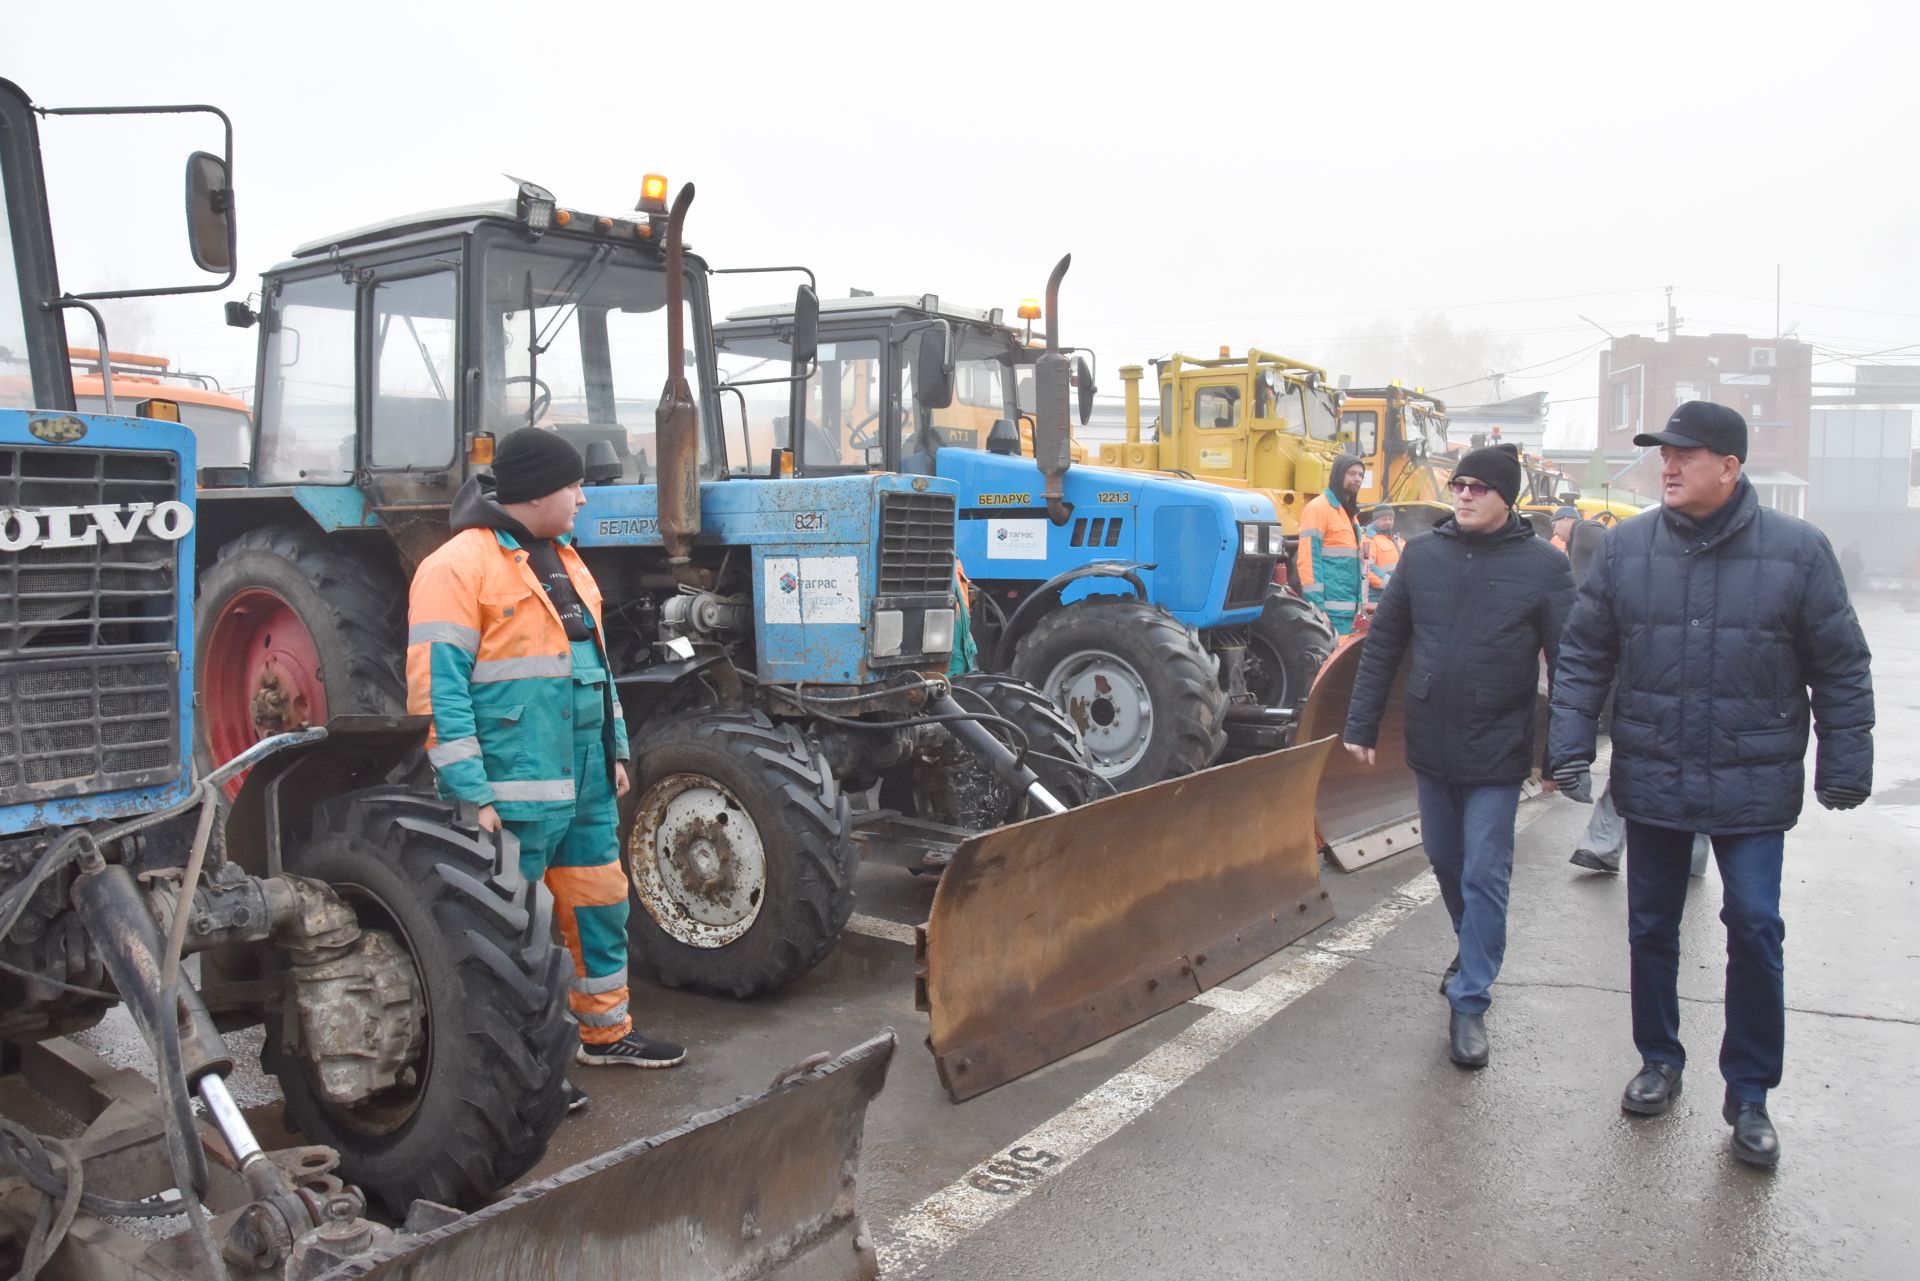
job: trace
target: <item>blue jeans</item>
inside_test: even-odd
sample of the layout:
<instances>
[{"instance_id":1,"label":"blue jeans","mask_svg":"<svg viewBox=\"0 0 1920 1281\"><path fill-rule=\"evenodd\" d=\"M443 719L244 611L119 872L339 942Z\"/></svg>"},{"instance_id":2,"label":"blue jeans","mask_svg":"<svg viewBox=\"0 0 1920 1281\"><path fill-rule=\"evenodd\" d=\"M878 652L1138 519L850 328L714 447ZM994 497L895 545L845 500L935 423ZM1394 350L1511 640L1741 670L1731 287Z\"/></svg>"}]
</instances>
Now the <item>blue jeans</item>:
<instances>
[{"instance_id":1,"label":"blue jeans","mask_svg":"<svg viewBox=\"0 0 1920 1281\"><path fill-rule=\"evenodd\" d=\"M1485 786L1455 784L1417 773L1422 840L1453 923L1459 947L1460 968L1447 987L1447 999L1455 1012L1481 1014L1490 1006L1489 990L1501 967L1506 943L1506 920L1520 784Z\"/></svg>"},{"instance_id":2,"label":"blue jeans","mask_svg":"<svg viewBox=\"0 0 1920 1281\"><path fill-rule=\"evenodd\" d=\"M1723 884L1722 920L1727 930L1725 1028L1719 1065L1731 1096L1739 1102L1762 1102L1781 1079L1784 1043L1784 928L1779 905L1785 832L1712 837ZM1692 834L1629 821L1627 865L1633 1035L1643 1059L1684 1067L1686 1054L1679 1038L1680 1014L1677 986L1680 935Z\"/></svg>"}]
</instances>

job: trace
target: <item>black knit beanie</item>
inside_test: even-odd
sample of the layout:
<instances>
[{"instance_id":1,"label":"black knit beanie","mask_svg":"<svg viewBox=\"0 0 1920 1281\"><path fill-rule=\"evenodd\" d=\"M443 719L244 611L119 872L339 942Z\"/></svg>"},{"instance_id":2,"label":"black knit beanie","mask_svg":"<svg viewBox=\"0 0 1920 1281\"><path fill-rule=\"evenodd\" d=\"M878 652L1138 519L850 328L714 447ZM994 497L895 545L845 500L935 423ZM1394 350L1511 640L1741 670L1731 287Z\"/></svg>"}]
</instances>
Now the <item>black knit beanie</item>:
<instances>
[{"instance_id":1,"label":"black knit beanie","mask_svg":"<svg viewBox=\"0 0 1920 1281\"><path fill-rule=\"evenodd\" d=\"M496 500L503 504L519 503L545 497L584 479L584 462L574 446L553 431L535 427L522 427L507 435L496 448L493 463L496 486Z\"/></svg>"},{"instance_id":2,"label":"black knit beanie","mask_svg":"<svg viewBox=\"0 0 1920 1281\"><path fill-rule=\"evenodd\" d=\"M1452 478L1477 480L1487 485L1502 497L1510 508L1517 501L1522 479L1521 466L1516 454L1498 445L1471 450L1462 457L1452 473Z\"/></svg>"}]
</instances>

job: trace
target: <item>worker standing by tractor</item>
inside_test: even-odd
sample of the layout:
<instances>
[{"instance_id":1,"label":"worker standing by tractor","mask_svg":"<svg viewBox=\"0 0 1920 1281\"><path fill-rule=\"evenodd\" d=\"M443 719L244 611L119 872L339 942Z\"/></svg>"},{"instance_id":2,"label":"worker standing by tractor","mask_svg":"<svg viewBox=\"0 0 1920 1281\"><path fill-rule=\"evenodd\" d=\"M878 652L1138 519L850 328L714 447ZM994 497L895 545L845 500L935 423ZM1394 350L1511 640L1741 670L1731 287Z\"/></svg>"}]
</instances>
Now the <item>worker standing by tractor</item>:
<instances>
[{"instance_id":1,"label":"worker standing by tractor","mask_svg":"<svg viewBox=\"0 0 1920 1281\"><path fill-rule=\"evenodd\" d=\"M481 827L508 830L519 840L522 873L530 881L543 879L553 893L560 932L573 957L575 974L568 1001L582 1031L577 1063L665 1069L683 1061L684 1050L636 1032L628 1009L628 881L618 861L617 798L629 791L629 745L604 643L600 591L571 541L575 515L583 503L584 461L572 445L553 432L529 426L507 435L495 453L493 478L476 475L456 494L449 512L454 536L420 565L411 587L407 660L409 711L434 717L428 752L442 796L478 805Z\"/></svg>"},{"instance_id":2,"label":"worker standing by tractor","mask_svg":"<svg viewBox=\"0 0 1920 1281\"><path fill-rule=\"evenodd\" d=\"M1370 600L1375 599L1384 591L1399 561L1405 542L1395 532L1395 513L1392 507L1383 506L1372 510L1365 546L1365 574Z\"/></svg>"},{"instance_id":3,"label":"worker standing by tractor","mask_svg":"<svg viewBox=\"0 0 1920 1281\"><path fill-rule=\"evenodd\" d=\"M1334 462L1325 491L1308 502L1301 513L1298 549L1298 569L1304 597L1324 611L1338 636L1346 636L1353 631L1362 596L1361 541L1356 500L1364 479L1363 463L1355 456L1342 454Z\"/></svg>"}]
</instances>

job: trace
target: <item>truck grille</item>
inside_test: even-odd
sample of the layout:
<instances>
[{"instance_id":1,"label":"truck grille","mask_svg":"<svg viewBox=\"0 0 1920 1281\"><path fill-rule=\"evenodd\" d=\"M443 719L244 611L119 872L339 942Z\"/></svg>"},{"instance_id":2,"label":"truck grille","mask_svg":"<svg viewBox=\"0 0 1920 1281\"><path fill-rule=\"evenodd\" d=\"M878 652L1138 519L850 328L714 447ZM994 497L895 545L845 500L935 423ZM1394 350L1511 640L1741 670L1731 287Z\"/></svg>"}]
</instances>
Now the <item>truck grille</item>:
<instances>
[{"instance_id":1,"label":"truck grille","mask_svg":"<svg viewBox=\"0 0 1920 1281\"><path fill-rule=\"evenodd\" d=\"M899 492L886 492L881 495L881 535L879 549L878 593L881 597L944 593L950 590L955 567L954 546L955 501L952 495Z\"/></svg>"},{"instance_id":2,"label":"truck grille","mask_svg":"<svg viewBox=\"0 0 1920 1281\"><path fill-rule=\"evenodd\" d=\"M1263 603L1274 578L1276 558L1271 556L1238 556L1235 561L1227 591L1226 608L1232 609L1253 607Z\"/></svg>"},{"instance_id":3,"label":"truck grille","mask_svg":"<svg viewBox=\"0 0 1920 1281\"><path fill-rule=\"evenodd\" d=\"M115 544L97 535L91 545L0 552L0 807L165 783L179 774L178 635L175 602L181 544L155 536L142 522L130 540ZM0 507L36 512L48 508L166 503L180 498L177 457L164 453L0 446Z\"/></svg>"}]
</instances>

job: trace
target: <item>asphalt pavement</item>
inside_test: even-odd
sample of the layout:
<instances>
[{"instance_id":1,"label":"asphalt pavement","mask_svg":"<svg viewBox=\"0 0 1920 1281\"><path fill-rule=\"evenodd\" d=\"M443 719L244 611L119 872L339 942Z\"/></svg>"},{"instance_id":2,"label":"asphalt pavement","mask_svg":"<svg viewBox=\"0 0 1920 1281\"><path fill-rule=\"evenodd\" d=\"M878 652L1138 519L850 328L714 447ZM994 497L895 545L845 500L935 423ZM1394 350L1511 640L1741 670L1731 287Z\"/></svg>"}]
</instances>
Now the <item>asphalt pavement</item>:
<instances>
[{"instance_id":1,"label":"asphalt pavement","mask_svg":"<svg viewBox=\"0 0 1920 1281\"><path fill-rule=\"evenodd\" d=\"M1691 1065L1682 1099L1661 1119L1624 1116L1618 1094L1637 1066L1629 1031L1623 882L1566 863L1589 811L1555 796L1522 805L1507 960L1489 1017L1491 1066L1465 1073L1445 1058L1446 1005L1434 986L1453 949L1446 914L1418 849L1349 875L1327 867L1336 920L1209 995L959 1106L939 1088L914 995L910 925L925 918L933 884L879 861L861 870L861 924L814 973L774 997L739 1003L637 986L634 1007L646 1030L687 1044L689 1061L675 1070L577 1069L593 1103L559 1131L535 1178L765 1087L783 1066L893 1028L901 1041L887 1088L869 1112L859 1200L890 1277L1311 1278L1904 1278L1914 1276L1920 1169L1920 925L1914 912L1920 781L1920 615L1871 596L1860 607L1876 656L1878 793L1861 811L1832 815L1813 804L1788 840L1786 874L1788 1042L1785 1080L1770 1102L1785 1154L1771 1175L1737 1164L1727 1152L1716 1064L1724 955L1716 872L1692 886L1684 929L1681 988ZM270 1138L277 1112L271 1080L245 1081L250 1114ZM92 1036L109 1058L135 1054L109 1023Z\"/></svg>"}]
</instances>

